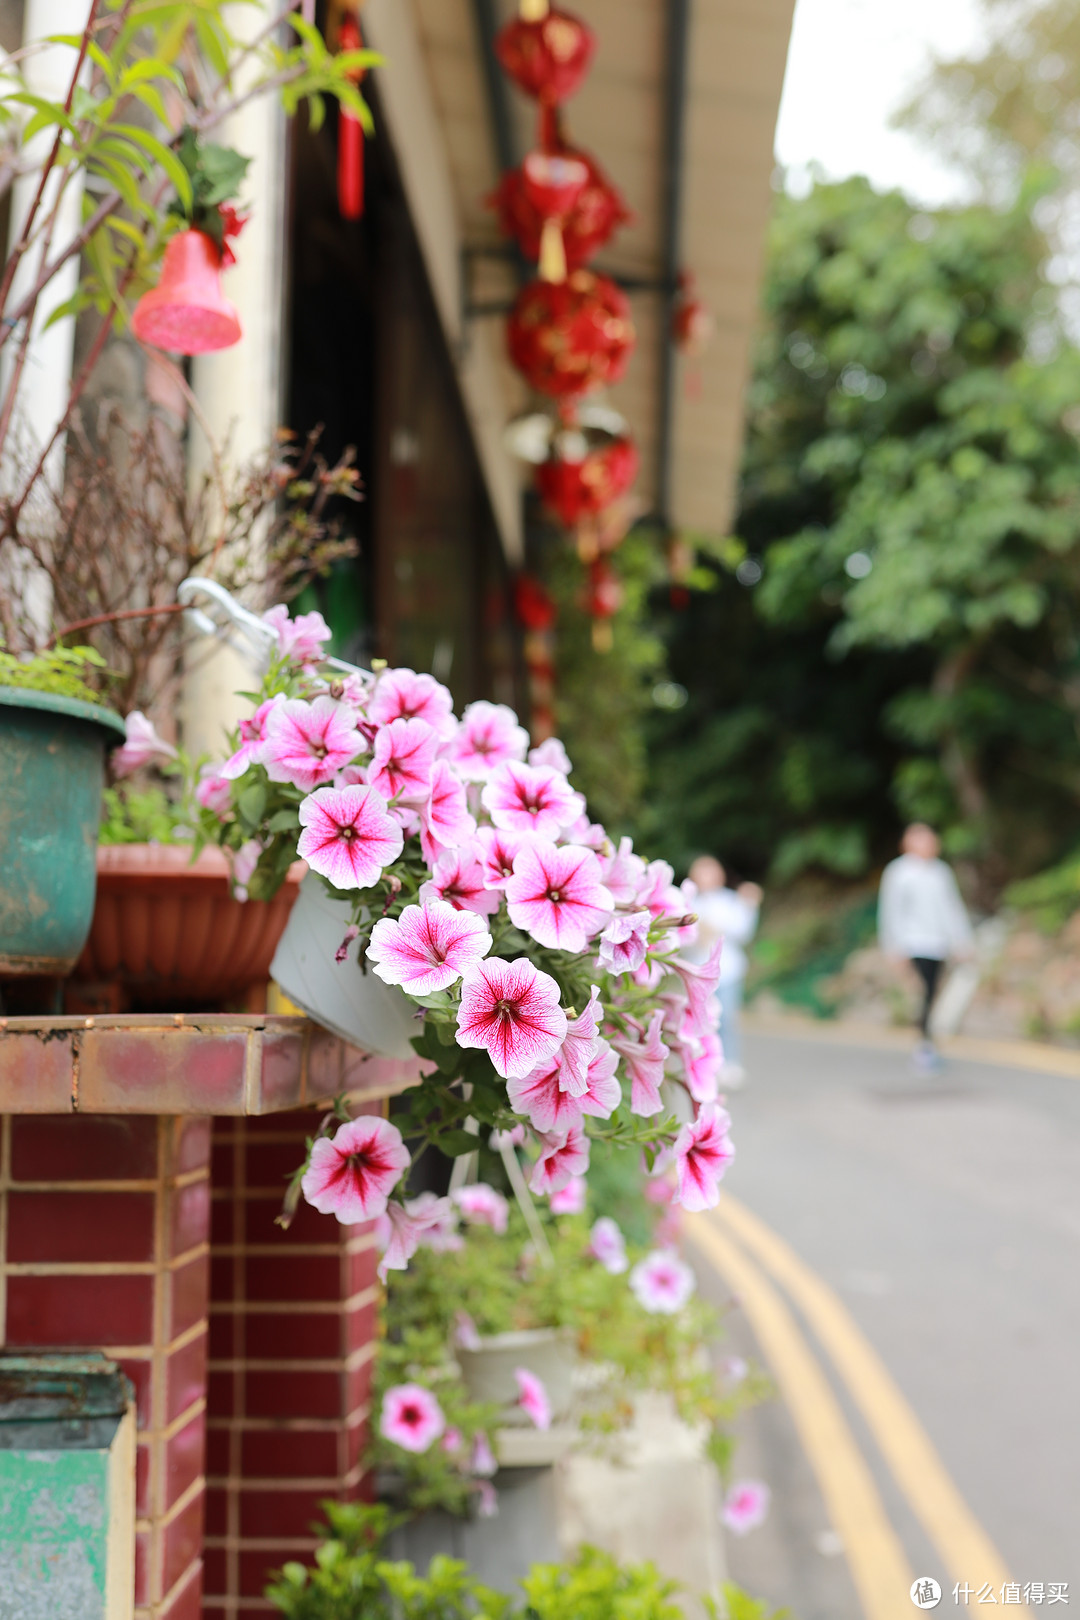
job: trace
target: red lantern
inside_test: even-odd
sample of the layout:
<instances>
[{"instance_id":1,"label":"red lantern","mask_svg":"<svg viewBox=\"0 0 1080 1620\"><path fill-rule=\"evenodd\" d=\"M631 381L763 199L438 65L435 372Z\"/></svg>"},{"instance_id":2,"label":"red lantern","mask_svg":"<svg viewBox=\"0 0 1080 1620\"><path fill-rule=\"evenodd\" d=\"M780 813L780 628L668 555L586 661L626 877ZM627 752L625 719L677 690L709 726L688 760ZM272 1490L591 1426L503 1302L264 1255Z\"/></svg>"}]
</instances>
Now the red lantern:
<instances>
[{"instance_id":1,"label":"red lantern","mask_svg":"<svg viewBox=\"0 0 1080 1620\"><path fill-rule=\"evenodd\" d=\"M337 185L339 211L343 219L356 220L362 217L364 208L364 134L362 124L354 111L339 104ZM360 50L363 43L357 14L349 9L341 20L338 36L338 52ZM348 75L353 82L359 84L364 76L364 69L355 69Z\"/></svg>"},{"instance_id":2,"label":"red lantern","mask_svg":"<svg viewBox=\"0 0 1080 1620\"><path fill-rule=\"evenodd\" d=\"M611 279L580 268L559 284L536 279L521 289L508 322L509 357L534 389L557 398L575 397L621 378L636 340L627 297Z\"/></svg>"},{"instance_id":3,"label":"red lantern","mask_svg":"<svg viewBox=\"0 0 1080 1620\"><path fill-rule=\"evenodd\" d=\"M620 194L590 155L561 144L558 155L579 161L587 169L587 180L562 219L562 234L567 265L570 270L583 266L603 247L619 226L632 218ZM498 212L502 230L517 240L525 257L535 263L539 258L544 215L533 202L523 169L507 171L490 201Z\"/></svg>"},{"instance_id":4,"label":"red lantern","mask_svg":"<svg viewBox=\"0 0 1080 1620\"><path fill-rule=\"evenodd\" d=\"M595 44L594 35L579 18L553 7L534 20L519 15L501 30L495 42L497 56L504 69L526 94L547 104L564 101L578 89L589 67Z\"/></svg>"},{"instance_id":5,"label":"red lantern","mask_svg":"<svg viewBox=\"0 0 1080 1620\"><path fill-rule=\"evenodd\" d=\"M133 314L132 326L137 339L159 349L189 355L225 349L238 342L243 333L236 310L222 293L220 282L222 254L213 240L201 230L188 229L175 234L166 246L159 284L141 297Z\"/></svg>"},{"instance_id":6,"label":"red lantern","mask_svg":"<svg viewBox=\"0 0 1080 1620\"><path fill-rule=\"evenodd\" d=\"M595 515L609 506L630 488L638 472L638 455L636 447L630 437L617 437L587 452L581 460L563 459L557 452L537 469L537 485L544 503L555 512L566 528L574 528L582 517Z\"/></svg>"},{"instance_id":7,"label":"red lantern","mask_svg":"<svg viewBox=\"0 0 1080 1620\"><path fill-rule=\"evenodd\" d=\"M542 632L552 629L557 619L557 608L552 598L541 582L534 577L524 573L518 575L514 582L514 599L517 618L524 629L534 632Z\"/></svg>"}]
</instances>

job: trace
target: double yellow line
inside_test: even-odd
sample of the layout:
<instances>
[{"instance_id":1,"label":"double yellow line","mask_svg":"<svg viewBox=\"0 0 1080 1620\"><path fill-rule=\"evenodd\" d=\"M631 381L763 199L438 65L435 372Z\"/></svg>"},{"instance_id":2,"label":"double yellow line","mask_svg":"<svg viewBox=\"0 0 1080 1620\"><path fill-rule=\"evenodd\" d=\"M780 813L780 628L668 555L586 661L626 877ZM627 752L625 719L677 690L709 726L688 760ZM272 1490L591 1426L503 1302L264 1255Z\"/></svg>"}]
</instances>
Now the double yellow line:
<instances>
[{"instance_id":1,"label":"double yellow line","mask_svg":"<svg viewBox=\"0 0 1080 1620\"><path fill-rule=\"evenodd\" d=\"M1004 1562L966 1505L918 1419L878 1355L833 1292L784 1242L747 1209L726 1194L717 1210L687 1219L687 1234L738 1297L789 1410L844 1549L866 1620L909 1620L915 1611L908 1592L918 1572L913 1571L849 1424L821 1366L780 1289L800 1311L864 1419L887 1466L938 1553L951 1580L999 1589L1009 1578Z\"/></svg>"}]
</instances>

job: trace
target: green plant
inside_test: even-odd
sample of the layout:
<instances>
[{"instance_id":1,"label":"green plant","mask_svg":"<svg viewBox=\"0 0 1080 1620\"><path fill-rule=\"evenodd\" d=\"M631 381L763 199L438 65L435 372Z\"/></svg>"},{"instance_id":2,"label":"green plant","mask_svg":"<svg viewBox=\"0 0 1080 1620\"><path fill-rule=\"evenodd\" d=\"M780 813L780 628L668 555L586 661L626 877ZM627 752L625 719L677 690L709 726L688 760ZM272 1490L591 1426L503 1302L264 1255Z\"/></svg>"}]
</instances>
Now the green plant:
<instances>
[{"instance_id":1,"label":"green plant","mask_svg":"<svg viewBox=\"0 0 1080 1620\"><path fill-rule=\"evenodd\" d=\"M194 833L183 812L161 787L153 786L140 790L129 784L106 788L103 795L103 811L98 840L100 845L124 845L150 843L171 844L190 842Z\"/></svg>"},{"instance_id":2,"label":"green plant","mask_svg":"<svg viewBox=\"0 0 1080 1620\"><path fill-rule=\"evenodd\" d=\"M20 658L4 649L4 644L0 639L0 685L45 693L92 703L103 703L106 699L86 679L91 673L107 677L108 671L104 658L92 648L84 646L53 648L27 658Z\"/></svg>"},{"instance_id":3,"label":"green plant","mask_svg":"<svg viewBox=\"0 0 1080 1620\"><path fill-rule=\"evenodd\" d=\"M609 1553L585 1546L571 1563L535 1565L521 1583L526 1599L525 1620L681 1620L683 1609L675 1599L679 1584L661 1576L653 1564L620 1565Z\"/></svg>"},{"instance_id":4,"label":"green plant","mask_svg":"<svg viewBox=\"0 0 1080 1620\"><path fill-rule=\"evenodd\" d=\"M710 1620L792 1620L789 1609L772 1610L766 1602L752 1598L744 1591L732 1583L728 1582L723 1585L723 1606L719 1605L711 1596L705 1595L704 1604Z\"/></svg>"}]
</instances>

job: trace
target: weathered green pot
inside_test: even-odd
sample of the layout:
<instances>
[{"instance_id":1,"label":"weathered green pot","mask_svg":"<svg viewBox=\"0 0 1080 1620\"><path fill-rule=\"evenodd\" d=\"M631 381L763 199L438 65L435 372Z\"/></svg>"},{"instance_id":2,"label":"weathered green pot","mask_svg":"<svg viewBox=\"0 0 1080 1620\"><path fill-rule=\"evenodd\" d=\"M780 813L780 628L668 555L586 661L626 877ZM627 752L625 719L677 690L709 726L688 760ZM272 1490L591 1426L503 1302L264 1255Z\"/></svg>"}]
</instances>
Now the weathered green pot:
<instances>
[{"instance_id":1,"label":"weathered green pot","mask_svg":"<svg viewBox=\"0 0 1080 1620\"><path fill-rule=\"evenodd\" d=\"M97 838L101 809L105 751L124 736L124 723L114 712L80 700L0 685L0 974L65 975L73 968L89 932L95 899Z\"/></svg>"}]
</instances>

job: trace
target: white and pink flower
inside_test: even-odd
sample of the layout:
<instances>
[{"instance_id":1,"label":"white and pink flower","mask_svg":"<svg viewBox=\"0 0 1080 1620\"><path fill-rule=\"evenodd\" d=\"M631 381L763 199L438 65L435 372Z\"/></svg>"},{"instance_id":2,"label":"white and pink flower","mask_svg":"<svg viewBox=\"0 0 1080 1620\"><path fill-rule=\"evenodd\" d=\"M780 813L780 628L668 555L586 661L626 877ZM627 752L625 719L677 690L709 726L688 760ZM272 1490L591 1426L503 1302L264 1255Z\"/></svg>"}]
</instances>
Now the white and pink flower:
<instances>
[{"instance_id":1,"label":"white and pink flower","mask_svg":"<svg viewBox=\"0 0 1080 1620\"><path fill-rule=\"evenodd\" d=\"M221 819L231 810L232 801L231 781L224 776L222 764L207 764L200 768L199 776L195 789L195 797L200 806Z\"/></svg>"},{"instance_id":2,"label":"white and pink flower","mask_svg":"<svg viewBox=\"0 0 1080 1620\"><path fill-rule=\"evenodd\" d=\"M323 658L323 645L332 638L332 632L320 612L313 611L291 619L285 605L277 604L262 615L262 622L273 630L277 638L278 655L302 664L316 663Z\"/></svg>"},{"instance_id":3,"label":"white and pink flower","mask_svg":"<svg viewBox=\"0 0 1080 1620\"><path fill-rule=\"evenodd\" d=\"M719 1184L735 1156L735 1150L728 1133L731 1121L726 1111L713 1101L701 1105L695 1120L683 1126L674 1144L674 1151L678 1180L677 1202L688 1211L695 1212L715 1207L719 1200Z\"/></svg>"},{"instance_id":4,"label":"white and pink flower","mask_svg":"<svg viewBox=\"0 0 1080 1620\"><path fill-rule=\"evenodd\" d=\"M482 868L484 885L491 889L502 890L513 873L514 861L528 839L528 835L510 832L494 827L481 827L476 831L475 846Z\"/></svg>"},{"instance_id":5,"label":"white and pink flower","mask_svg":"<svg viewBox=\"0 0 1080 1620\"><path fill-rule=\"evenodd\" d=\"M461 1001L457 1017L457 1043L463 1047L487 1050L494 1068L504 1078L524 1076L556 1052L566 1034L567 1016L559 1004L559 988L554 979L537 969L526 957L509 962L493 956L468 968L463 975Z\"/></svg>"},{"instance_id":6,"label":"white and pink flower","mask_svg":"<svg viewBox=\"0 0 1080 1620\"><path fill-rule=\"evenodd\" d=\"M265 721L265 737L258 754L272 781L290 783L307 793L330 782L365 746L361 733L356 729L351 711L324 694L310 703L300 699L285 700L271 709Z\"/></svg>"},{"instance_id":7,"label":"white and pink flower","mask_svg":"<svg viewBox=\"0 0 1080 1620\"><path fill-rule=\"evenodd\" d=\"M663 1106L660 1089L664 1076L664 1067L670 1052L660 1037L664 1014L662 1009L656 1009L653 1014L647 1029L639 1040L613 1037L612 1044L625 1061L627 1072L631 1082L631 1111L645 1118L659 1112Z\"/></svg>"},{"instance_id":8,"label":"white and pink flower","mask_svg":"<svg viewBox=\"0 0 1080 1620\"><path fill-rule=\"evenodd\" d=\"M261 763L263 745L266 738L266 728L269 716L278 706L286 701L284 694L279 693L260 705L250 718L240 720L238 726L240 745L222 768L221 775L228 780L235 780L244 774L251 765Z\"/></svg>"},{"instance_id":9,"label":"white and pink flower","mask_svg":"<svg viewBox=\"0 0 1080 1620\"><path fill-rule=\"evenodd\" d=\"M481 797L493 823L504 830L532 834L539 838L553 840L579 816L583 802L581 795L574 792L562 774L549 768L537 768L509 760L497 768L484 788Z\"/></svg>"},{"instance_id":10,"label":"white and pink flower","mask_svg":"<svg viewBox=\"0 0 1080 1620\"><path fill-rule=\"evenodd\" d=\"M141 711L132 711L125 718L125 743L114 750L111 756L111 764L114 775L120 779L139 769L164 760L174 760L178 757L176 749L159 735L152 722Z\"/></svg>"},{"instance_id":11,"label":"white and pink flower","mask_svg":"<svg viewBox=\"0 0 1080 1620\"><path fill-rule=\"evenodd\" d=\"M379 675L367 707L367 718L374 727L383 727L398 719L419 719L432 726L443 739L453 737L457 724L453 717L453 701L450 692L430 675L400 667L385 670Z\"/></svg>"},{"instance_id":12,"label":"white and pink flower","mask_svg":"<svg viewBox=\"0 0 1080 1620\"><path fill-rule=\"evenodd\" d=\"M528 745L528 734L519 724L516 714L506 706L479 700L466 707L456 735L450 747L449 756L461 776L470 781L485 781L497 767L509 761L523 761Z\"/></svg>"},{"instance_id":13,"label":"white and pink flower","mask_svg":"<svg viewBox=\"0 0 1080 1620\"><path fill-rule=\"evenodd\" d=\"M550 737L528 751L528 764L537 767L555 769L565 776L569 776L572 766L563 744L558 738Z\"/></svg>"},{"instance_id":14,"label":"white and pink flower","mask_svg":"<svg viewBox=\"0 0 1080 1620\"><path fill-rule=\"evenodd\" d=\"M446 1420L438 1400L431 1391L418 1384L404 1384L391 1387L384 1395L379 1423L380 1432L385 1439L407 1451L418 1454L425 1452L445 1432Z\"/></svg>"},{"instance_id":15,"label":"white and pink flower","mask_svg":"<svg viewBox=\"0 0 1080 1620\"><path fill-rule=\"evenodd\" d=\"M587 1070L585 1091L575 1099L584 1114L600 1118L609 1118L622 1100L622 1088L617 1077L618 1055L607 1040L597 1037Z\"/></svg>"},{"instance_id":16,"label":"white and pink flower","mask_svg":"<svg viewBox=\"0 0 1080 1620\"><path fill-rule=\"evenodd\" d=\"M582 1101L560 1085L560 1066L557 1060L549 1060L527 1076L507 1079L507 1093L510 1104L516 1113L526 1116L534 1128L541 1133L559 1135L567 1133L572 1127L581 1125L583 1114Z\"/></svg>"},{"instance_id":17,"label":"white and pink flower","mask_svg":"<svg viewBox=\"0 0 1080 1620\"><path fill-rule=\"evenodd\" d=\"M599 1004L600 987L592 985L588 1003L582 1013L568 1022L567 1032L558 1055L560 1069L559 1082L561 1088L576 1097L583 1097L589 1086L589 1068L596 1053L600 1018L603 1010Z\"/></svg>"},{"instance_id":18,"label":"white and pink flower","mask_svg":"<svg viewBox=\"0 0 1080 1620\"><path fill-rule=\"evenodd\" d=\"M483 869L471 845L466 845L461 848L444 850L437 856L432 869L432 877L421 885L418 895L422 903L429 904L433 901L445 901L456 908L474 912L481 916L491 916L498 910L500 896L485 885Z\"/></svg>"},{"instance_id":19,"label":"white and pink flower","mask_svg":"<svg viewBox=\"0 0 1080 1620\"><path fill-rule=\"evenodd\" d=\"M481 918L473 912L457 909L446 901L437 900L405 907L398 919L382 918L374 924L366 958L374 964L374 971L385 983L400 985L411 995L430 995L454 984L468 967L484 957L491 948L492 938Z\"/></svg>"},{"instance_id":20,"label":"white and pink flower","mask_svg":"<svg viewBox=\"0 0 1080 1620\"><path fill-rule=\"evenodd\" d=\"M443 1225L454 1214L449 1199L437 1199L432 1203L419 1204L415 1199L406 1205L392 1199L383 1214L376 1219L375 1240L382 1252L382 1258L377 1269L379 1279L385 1282L389 1270L404 1270L429 1229Z\"/></svg>"},{"instance_id":21,"label":"white and pink flower","mask_svg":"<svg viewBox=\"0 0 1080 1620\"><path fill-rule=\"evenodd\" d=\"M386 1210L390 1192L407 1169L411 1159L398 1129L391 1122L375 1116L364 1116L342 1125L332 1139L320 1138L315 1141L301 1185L306 1200L322 1213L334 1214L343 1225L379 1218Z\"/></svg>"},{"instance_id":22,"label":"white and pink flower","mask_svg":"<svg viewBox=\"0 0 1080 1620\"><path fill-rule=\"evenodd\" d=\"M733 1484L725 1497L720 1514L723 1524L736 1535L742 1536L763 1524L768 1514L771 1494L767 1485L759 1481L740 1481Z\"/></svg>"},{"instance_id":23,"label":"white and pink flower","mask_svg":"<svg viewBox=\"0 0 1080 1620\"><path fill-rule=\"evenodd\" d=\"M476 1182L460 1188L451 1195L467 1224L488 1226L499 1236L507 1231L509 1208L506 1198L488 1183Z\"/></svg>"},{"instance_id":24,"label":"white and pink flower","mask_svg":"<svg viewBox=\"0 0 1080 1620\"><path fill-rule=\"evenodd\" d=\"M513 873L505 888L510 920L546 947L581 953L589 940L604 927L615 904L600 879L600 865L593 851L573 846L559 847L543 838L522 847L515 860Z\"/></svg>"},{"instance_id":25,"label":"white and pink flower","mask_svg":"<svg viewBox=\"0 0 1080 1620\"><path fill-rule=\"evenodd\" d=\"M618 849L606 857L602 864L602 878L618 906L633 906L646 880L646 865L643 859L635 854L629 837L622 837Z\"/></svg>"},{"instance_id":26,"label":"white and pink flower","mask_svg":"<svg viewBox=\"0 0 1080 1620\"><path fill-rule=\"evenodd\" d=\"M602 967L615 974L633 972L642 966L646 958L651 917L647 909L633 912L616 914L600 934L598 946L598 959Z\"/></svg>"},{"instance_id":27,"label":"white and pink flower","mask_svg":"<svg viewBox=\"0 0 1080 1620\"><path fill-rule=\"evenodd\" d=\"M435 761L431 775L429 796L420 811L420 825L423 854L430 866L444 849L457 847L469 841L476 833L476 822L468 808L465 788L444 759Z\"/></svg>"},{"instance_id":28,"label":"white and pink flower","mask_svg":"<svg viewBox=\"0 0 1080 1620\"><path fill-rule=\"evenodd\" d=\"M519 1391L518 1404L539 1430L548 1430L551 1425L551 1408L545 1385L539 1377L528 1369L520 1367L515 1369L514 1375Z\"/></svg>"},{"instance_id":29,"label":"white and pink flower","mask_svg":"<svg viewBox=\"0 0 1080 1620\"><path fill-rule=\"evenodd\" d=\"M365 889L376 883L384 870L403 852L403 833L387 812L386 800L373 788L365 785L341 788L322 787L300 803L299 816L302 829L297 847L298 853L310 867L339 889Z\"/></svg>"},{"instance_id":30,"label":"white and pink flower","mask_svg":"<svg viewBox=\"0 0 1080 1620\"><path fill-rule=\"evenodd\" d=\"M589 1251L610 1274L619 1275L628 1269L629 1261L627 1256L624 1236L616 1221L610 1217L599 1217L591 1229Z\"/></svg>"},{"instance_id":31,"label":"white and pink flower","mask_svg":"<svg viewBox=\"0 0 1080 1620\"><path fill-rule=\"evenodd\" d=\"M639 1262L630 1273L629 1281L631 1289L644 1309L653 1314L677 1314L687 1303L695 1291L696 1284L693 1272L672 1250L662 1249L653 1251Z\"/></svg>"},{"instance_id":32,"label":"white and pink flower","mask_svg":"<svg viewBox=\"0 0 1080 1620\"><path fill-rule=\"evenodd\" d=\"M587 1183L584 1177L575 1176L562 1188L552 1194L549 1201L549 1208L553 1214L572 1216L584 1213L587 1201Z\"/></svg>"},{"instance_id":33,"label":"white and pink flower","mask_svg":"<svg viewBox=\"0 0 1080 1620\"><path fill-rule=\"evenodd\" d=\"M530 1190L541 1196L549 1196L565 1187L572 1178L584 1175L589 1167L590 1145L581 1125L575 1125L564 1135L538 1134L542 1152L533 1168L529 1181Z\"/></svg>"},{"instance_id":34,"label":"white and pink flower","mask_svg":"<svg viewBox=\"0 0 1080 1620\"><path fill-rule=\"evenodd\" d=\"M368 781L389 800L401 796L408 799L426 799L430 795L433 771L441 740L437 731L425 721L418 719L396 719L376 731L371 763L368 769Z\"/></svg>"}]
</instances>

